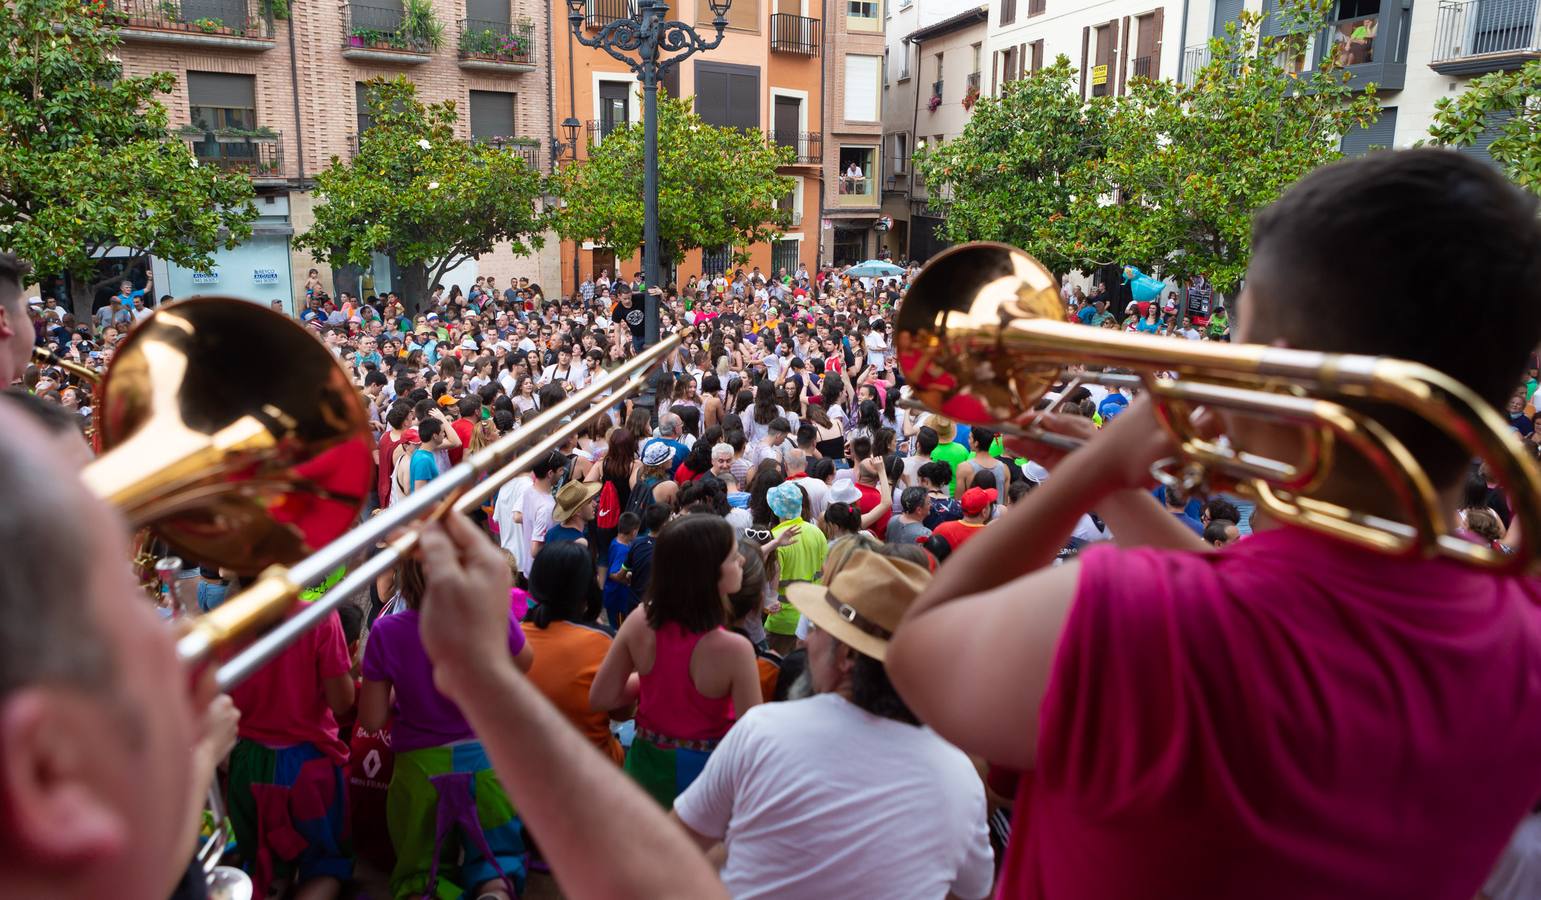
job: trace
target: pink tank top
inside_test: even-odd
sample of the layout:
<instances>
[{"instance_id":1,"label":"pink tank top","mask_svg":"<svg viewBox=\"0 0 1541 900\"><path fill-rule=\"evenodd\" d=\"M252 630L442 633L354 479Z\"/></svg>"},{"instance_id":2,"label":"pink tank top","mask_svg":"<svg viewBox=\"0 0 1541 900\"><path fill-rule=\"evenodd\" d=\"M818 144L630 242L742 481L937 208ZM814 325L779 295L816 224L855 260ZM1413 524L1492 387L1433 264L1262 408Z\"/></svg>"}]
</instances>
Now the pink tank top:
<instances>
[{"instance_id":1,"label":"pink tank top","mask_svg":"<svg viewBox=\"0 0 1541 900\"><path fill-rule=\"evenodd\" d=\"M725 735L736 718L730 694L719 698L708 698L697 690L690 676L690 663L694 649L705 633L686 634L678 624L670 623L655 631L655 660L650 672L640 677L640 692L637 719L638 727L664 736L687 741L715 741Z\"/></svg>"}]
</instances>

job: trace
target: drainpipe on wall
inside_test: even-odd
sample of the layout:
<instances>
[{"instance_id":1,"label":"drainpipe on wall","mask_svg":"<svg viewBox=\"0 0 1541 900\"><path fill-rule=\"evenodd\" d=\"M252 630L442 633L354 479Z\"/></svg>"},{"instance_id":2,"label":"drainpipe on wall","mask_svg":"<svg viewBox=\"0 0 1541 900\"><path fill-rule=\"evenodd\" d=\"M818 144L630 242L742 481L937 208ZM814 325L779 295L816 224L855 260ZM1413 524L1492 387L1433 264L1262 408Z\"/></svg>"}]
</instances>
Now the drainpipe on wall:
<instances>
[{"instance_id":1,"label":"drainpipe on wall","mask_svg":"<svg viewBox=\"0 0 1541 900\"><path fill-rule=\"evenodd\" d=\"M295 23L296 9L291 7L287 25L290 54L291 88L295 127L295 136L298 167L298 186L301 191L305 190L306 184L303 132L298 86L296 41L295 36Z\"/></svg>"},{"instance_id":2,"label":"drainpipe on wall","mask_svg":"<svg viewBox=\"0 0 1541 900\"><path fill-rule=\"evenodd\" d=\"M1180 34L1179 63L1177 77L1178 83L1182 83L1184 75L1184 68L1186 57L1186 46L1190 0L1183 0L1181 17Z\"/></svg>"},{"instance_id":3,"label":"drainpipe on wall","mask_svg":"<svg viewBox=\"0 0 1541 900\"><path fill-rule=\"evenodd\" d=\"M829 97L827 89L827 68L830 48L833 42L830 34L829 3L825 2L820 6L822 23L821 42L820 83L821 128L826 128L825 123L832 123L833 119L827 112L827 105ZM826 129L821 136L821 158L819 202L819 217L816 229L817 240L814 273L823 265L823 226L826 210L826 193L828 184L827 171L827 156L832 140L832 133Z\"/></svg>"},{"instance_id":4,"label":"drainpipe on wall","mask_svg":"<svg viewBox=\"0 0 1541 900\"><path fill-rule=\"evenodd\" d=\"M908 225L906 231L906 262L913 261L913 240L917 217L914 212L913 199L915 183L915 171L913 163L915 150L918 139L918 113L921 93L919 78L920 61L917 47L916 71L910 73L910 80L915 96L914 109L909 143L911 154L908 179L909 185L905 202L908 208ZM915 21L918 29L921 20L917 0ZM904 43L905 60L908 58L908 43Z\"/></svg>"}]
</instances>

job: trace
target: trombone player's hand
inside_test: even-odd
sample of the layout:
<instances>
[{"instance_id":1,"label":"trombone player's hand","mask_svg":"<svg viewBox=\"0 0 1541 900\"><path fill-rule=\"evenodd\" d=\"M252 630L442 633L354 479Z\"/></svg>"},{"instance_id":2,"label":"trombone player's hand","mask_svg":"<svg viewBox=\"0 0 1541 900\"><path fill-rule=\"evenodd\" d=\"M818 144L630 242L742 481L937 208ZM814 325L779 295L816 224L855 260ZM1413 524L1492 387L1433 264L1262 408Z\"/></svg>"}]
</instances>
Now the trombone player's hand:
<instances>
[{"instance_id":1,"label":"trombone player's hand","mask_svg":"<svg viewBox=\"0 0 1541 900\"><path fill-rule=\"evenodd\" d=\"M1148 395L1141 394L1100 429L1084 416L1059 413L1031 413L1019 419L1017 424L1027 427L1036 426L1047 432L1063 435L1083 442L1083 447L1072 452L1083 457L1111 481L1110 487L1117 489L1147 488L1155 482L1150 469L1156 461L1179 455L1178 444L1157 420L1154 407ZM1051 469L1072 453L1028 438L1010 436L1003 439L1007 450ZM1214 416L1202 413L1195 423L1202 433L1211 433Z\"/></svg>"},{"instance_id":2,"label":"trombone player's hand","mask_svg":"<svg viewBox=\"0 0 1541 900\"><path fill-rule=\"evenodd\" d=\"M419 546L426 584L419 629L425 650L434 665L436 683L442 691L453 679L442 677L456 672L484 672L500 662L513 663L509 653L509 610L511 579L506 562L493 545L464 515L453 513L425 529Z\"/></svg>"}]
</instances>

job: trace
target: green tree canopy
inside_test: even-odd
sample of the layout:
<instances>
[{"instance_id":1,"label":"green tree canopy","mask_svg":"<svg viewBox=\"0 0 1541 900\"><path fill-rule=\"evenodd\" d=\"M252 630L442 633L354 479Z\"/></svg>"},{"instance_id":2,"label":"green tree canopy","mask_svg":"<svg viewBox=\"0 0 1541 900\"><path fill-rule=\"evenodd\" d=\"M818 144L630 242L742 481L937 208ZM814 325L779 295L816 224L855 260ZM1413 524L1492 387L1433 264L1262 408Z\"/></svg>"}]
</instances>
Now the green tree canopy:
<instances>
[{"instance_id":1,"label":"green tree canopy","mask_svg":"<svg viewBox=\"0 0 1541 900\"><path fill-rule=\"evenodd\" d=\"M1063 55L1032 76L1006 83L1001 98L980 98L962 134L944 143L917 153L917 170L931 198L945 204L944 236L951 241L995 240L1017 245L1059 273L1084 264L1088 256L1085 246L1100 239L1074 226L1068 217L1077 206L1085 186L1085 166L1104 154L1111 103L1103 97L1083 102L1070 61Z\"/></svg>"},{"instance_id":2,"label":"green tree canopy","mask_svg":"<svg viewBox=\"0 0 1541 900\"><path fill-rule=\"evenodd\" d=\"M30 260L38 274L69 273L76 277L76 313L88 313L95 288L122 278L130 257L98 277L100 257L112 247L126 248L131 258L151 254L183 266L207 272L215 249L232 248L249 237L255 211L248 177L199 164L182 140L167 140L168 113L157 97L172 90L176 79L169 73L127 78L113 52L120 44L105 5L74 0L15 0L0 6L0 201L0 247Z\"/></svg>"},{"instance_id":3,"label":"green tree canopy","mask_svg":"<svg viewBox=\"0 0 1541 900\"><path fill-rule=\"evenodd\" d=\"M790 211L777 209L777 202L795 188L795 180L776 173L776 168L796 161L794 149L770 144L760 131L708 125L692 112L693 99L660 97L658 123L660 252L665 261L678 261L688 249L733 246L735 261L747 262L749 245L773 239L790 227ZM556 215L557 231L566 239L595 242L628 257L643 241L644 134L642 126L616 128L598 144L589 143L587 159L562 167L554 178L555 191L564 203Z\"/></svg>"},{"instance_id":4,"label":"green tree canopy","mask_svg":"<svg viewBox=\"0 0 1541 900\"><path fill-rule=\"evenodd\" d=\"M326 201L317 207L314 225L295 241L332 265L368 266L374 253L390 255L403 269L402 299L415 305L444 274L462 263L491 251L498 242L507 241L517 255L542 247L549 217L542 205L543 178L510 148L455 137L457 115L454 101L422 104L411 81L401 76L390 80L374 79L368 83L367 103L373 126L360 135L359 151L350 162L335 157L316 177L317 194Z\"/></svg>"},{"instance_id":5,"label":"green tree canopy","mask_svg":"<svg viewBox=\"0 0 1541 900\"><path fill-rule=\"evenodd\" d=\"M1491 73L1473 80L1464 92L1453 98L1447 97L1438 99L1430 134L1432 143L1452 147L1472 146L1491 125L1497 125L1496 133L1488 147L1490 156L1514 183L1541 195L1541 61L1532 60L1517 71Z\"/></svg>"},{"instance_id":6,"label":"green tree canopy","mask_svg":"<svg viewBox=\"0 0 1541 900\"><path fill-rule=\"evenodd\" d=\"M1210 41L1211 60L1187 78L1187 84L1135 78L1110 120L1106 155L1088 166L1095 202L1084 203L1075 219L1110 238L1095 263L1143 265L1179 279L1204 274L1221 292L1233 292L1242 279L1249 259L1252 213L1279 197L1287 187L1317 167L1340 158L1340 138L1352 128L1371 125L1380 111L1371 85L1356 94L1347 86L1348 76L1329 53L1304 72L1296 71L1309 52L1309 38L1328 11L1323 0L1299 0L1282 8L1282 34L1260 35L1262 17L1248 12L1227 27L1227 36Z\"/></svg>"}]
</instances>

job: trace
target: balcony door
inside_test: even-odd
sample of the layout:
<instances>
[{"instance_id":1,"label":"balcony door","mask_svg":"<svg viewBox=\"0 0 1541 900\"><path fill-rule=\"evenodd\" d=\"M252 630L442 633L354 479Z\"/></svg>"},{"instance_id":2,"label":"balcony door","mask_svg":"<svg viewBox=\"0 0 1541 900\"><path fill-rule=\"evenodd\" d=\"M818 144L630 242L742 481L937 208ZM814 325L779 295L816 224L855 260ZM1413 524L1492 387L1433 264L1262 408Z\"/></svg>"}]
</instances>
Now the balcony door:
<instances>
[{"instance_id":1,"label":"balcony door","mask_svg":"<svg viewBox=\"0 0 1541 900\"><path fill-rule=\"evenodd\" d=\"M800 146L801 110L801 99L776 95L774 99L773 126L774 139L778 145L792 147L800 159L807 155Z\"/></svg>"},{"instance_id":2,"label":"balcony door","mask_svg":"<svg viewBox=\"0 0 1541 900\"><path fill-rule=\"evenodd\" d=\"M614 128L626 125L630 121L629 109L633 84L629 82L617 82L601 81L600 86L599 111L600 117L600 137L608 135Z\"/></svg>"},{"instance_id":3,"label":"balcony door","mask_svg":"<svg viewBox=\"0 0 1541 900\"><path fill-rule=\"evenodd\" d=\"M1475 31L1471 38L1472 55L1510 51L1532 47L1531 39L1535 31L1537 8L1536 0L1476 0Z\"/></svg>"}]
</instances>

